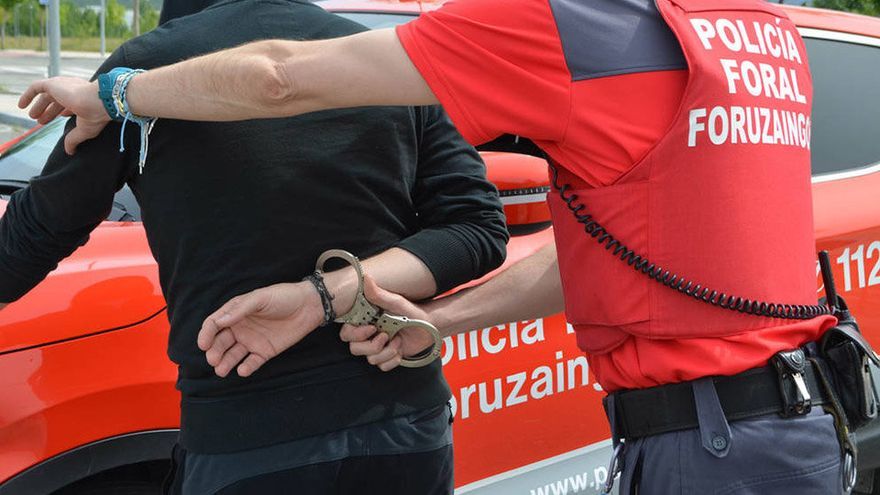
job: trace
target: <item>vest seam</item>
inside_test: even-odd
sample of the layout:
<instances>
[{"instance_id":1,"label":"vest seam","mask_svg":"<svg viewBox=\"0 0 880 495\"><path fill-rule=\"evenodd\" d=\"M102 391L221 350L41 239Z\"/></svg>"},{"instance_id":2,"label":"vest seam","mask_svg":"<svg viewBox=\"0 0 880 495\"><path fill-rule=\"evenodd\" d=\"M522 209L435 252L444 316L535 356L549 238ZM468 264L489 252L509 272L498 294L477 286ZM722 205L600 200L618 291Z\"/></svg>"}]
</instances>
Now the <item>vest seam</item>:
<instances>
[{"instance_id":1,"label":"vest seam","mask_svg":"<svg viewBox=\"0 0 880 495\"><path fill-rule=\"evenodd\" d=\"M593 73L586 75L579 75L571 74L574 82L586 81L600 78L649 72L660 72L680 70L687 70L687 66L683 66L679 64L666 64L662 65L644 65Z\"/></svg>"},{"instance_id":2,"label":"vest seam","mask_svg":"<svg viewBox=\"0 0 880 495\"><path fill-rule=\"evenodd\" d=\"M562 35L559 30L559 23L551 0L546 0L546 4L551 14L556 32L559 54L561 55L563 63L569 75L567 84L568 102L568 107L565 124L561 130L562 132L558 141L560 144L566 142L573 113L573 82L574 74L571 69L562 40Z\"/></svg>"},{"instance_id":3,"label":"vest seam","mask_svg":"<svg viewBox=\"0 0 880 495\"><path fill-rule=\"evenodd\" d=\"M672 32L682 49L682 53L684 57L688 73L688 78L679 103L678 108L662 136L637 160L633 163L632 167L614 181L613 180L612 185L617 184L623 180L642 164L658 147L668 139L671 139L672 132L676 125L683 117L686 110L685 105L685 97L691 89L694 81L694 63L690 50L686 48L682 41L682 36L670 22L665 12L660 8L659 2L663 0L655 0L662 19L667 25ZM650 174L646 180L650 181ZM670 5L674 2L669 1Z\"/></svg>"}]
</instances>

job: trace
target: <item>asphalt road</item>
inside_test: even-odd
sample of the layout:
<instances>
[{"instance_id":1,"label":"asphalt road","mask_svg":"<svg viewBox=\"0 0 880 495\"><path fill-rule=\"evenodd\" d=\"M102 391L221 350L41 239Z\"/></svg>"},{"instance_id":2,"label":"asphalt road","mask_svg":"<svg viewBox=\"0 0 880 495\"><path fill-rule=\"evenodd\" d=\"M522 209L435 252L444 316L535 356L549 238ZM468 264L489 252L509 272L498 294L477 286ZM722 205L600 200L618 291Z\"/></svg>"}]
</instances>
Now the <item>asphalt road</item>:
<instances>
[{"instance_id":1,"label":"asphalt road","mask_svg":"<svg viewBox=\"0 0 880 495\"><path fill-rule=\"evenodd\" d=\"M48 55L44 53L20 50L6 50L0 52L0 113L23 118L27 118L26 113L17 108L16 104L19 96L29 84L35 80L47 77ZM102 58L97 54L86 54L64 53L61 60L61 75L84 78L89 78L101 64ZM0 144L22 133L25 127L11 125L7 122L0 121Z\"/></svg>"},{"instance_id":2,"label":"asphalt road","mask_svg":"<svg viewBox=\"0 0 880 495\"><path fill-rule=\"evenodd\" d=\"M3 87L4 91L18 94L26 88L31 81L47 77L48 58L46 54L27 51L8 50L0 52L0 83ZM84 55L65 55L61 61L61 75L87 78L91 77L102 61L99 57Z\"/></svg>"}]
</instances>

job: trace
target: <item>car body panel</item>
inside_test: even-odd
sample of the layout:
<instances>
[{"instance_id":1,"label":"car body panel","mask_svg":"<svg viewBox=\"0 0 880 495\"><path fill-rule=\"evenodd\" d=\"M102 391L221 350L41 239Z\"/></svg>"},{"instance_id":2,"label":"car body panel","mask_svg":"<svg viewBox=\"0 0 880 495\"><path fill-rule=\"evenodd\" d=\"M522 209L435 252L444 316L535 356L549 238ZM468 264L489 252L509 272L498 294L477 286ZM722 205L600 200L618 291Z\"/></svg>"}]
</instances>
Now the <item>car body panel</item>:
<instances>
[{"instance_id":1,"label":"car body panel","mask_svg":"<svg viewBox=\"0 0 880 495\"><path fill-rule=\"evenodd\" d=\"M880 19L837 11L788 5L780 5L799 28L815 28L867 36L876 37L880 28Z\"/></svg>"},{"instance_id":2,"label":"car body panel","mask_svg":"<svg viewBox=\"0 0 880 495\"><path fill-rule=\"evenodd\" d=\"M179 427L179 395L175 389L176 367L166 357L168 322L165 313L161 311L148 320L125 329L0 355L0 390L4 391L0 405L0 480L4 480L51 457L97 440L137 431Z\"/></svg>"},{"instance_id":3,"label":"car body panel","mask_svg":"<svg viewBox=\"0 0 880 495\"><path fill-rule=\"evenodd\" d=\"M877 193L880 189L880 171L854 177L823 181L819 178L813 185L814 219L818 248L829 251L838 292L843 297L858 320L862 330L874 345L880 347L880 261L880 203L877 199Z\"/></svg>"},{"instance_id":4,"label":"car body panel","mask_svg":"<svg viewBox=\"0 0 880 495\"><path fill-rule=\"evenodd\" d=\"M15 303L0 312L0 354L7 352L131 325L148 318L160 311L165 305L159 284L157 267L148 247L142 224L127 222L104 222L92 235L89 242L60 264L47 279ZM6 202L0 201L4 211Z\"/></svg>"},{"instance_id":5,"label":"car body panel","mask_svg":"<svg viewBox=\"0 0 880 495\"><path fill-rule=\"evenodd\" d=\"M2 481L84 446L130 433L178 427L178 394L173 387L177 371L164 354L168 329L156 273L140 224L106 222L98 228L89 243L68 260L35 291L0 313L0 440L0 494L4 494ZM604 394L594 379L561 313L550 317L478 329L445 339L442 360L454 397L457 493L504 494L598 493L608 474L606 464L610 453L609 428L600 404ZM880 345L880 284L874 276L880 277L880 203L875 198L880 186L880 173L870 168L814 178L813 186L817 248L830 250L838 288L853 310L870 340ZM526 191L526 195L502 197L512 223L542 223L546 218L546 172L540 158L485 152L491 177L503 191ZM801 28L880 38L880 20L828 11L783 6ZM414 15L438 8L443 2L399 2L380 0L329 0L320 4L331 11ZM506 264L481 279L485 281L553 240L551 228L513 237L509 245ZM817 297L823 293L817 273Z\"/></svg>"},{"instance_id":6,"label":"car body panel","mask_svg":"<svg viewBox=\"0 0 880 495\"><path fill-rule=\"evenodd\" d=\"M36 125L20 135L13 139L4 143L0 144L0 157L8 150L41 128L43 126Z\"/></svg>"}]
</instances>

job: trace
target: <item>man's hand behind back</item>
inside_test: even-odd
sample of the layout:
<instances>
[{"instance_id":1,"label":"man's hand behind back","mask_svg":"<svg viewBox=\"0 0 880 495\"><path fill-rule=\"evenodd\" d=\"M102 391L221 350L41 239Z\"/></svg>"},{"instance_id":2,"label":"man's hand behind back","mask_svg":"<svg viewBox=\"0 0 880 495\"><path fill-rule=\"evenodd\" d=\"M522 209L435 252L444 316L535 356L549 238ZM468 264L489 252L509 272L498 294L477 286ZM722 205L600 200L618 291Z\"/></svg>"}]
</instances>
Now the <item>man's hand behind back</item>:
<instances>
[{"instance_id":1,"label":"man's hand behind back","mask_svg":"<svg viewBox=\"0 0 880 495\"><path fill-rule=\"evenodd\" d=\"M111 120L99 99L97 82L89 82L82 79L67 77L56 77L32 83L19 99L18 106L23 109L34 103L28 112L29 116L43 125L60 115L77 115L76 127L69 132L65 138L65 151L72 156L80 143L96 137Z\"/></svg>"},{"instance_id":2,"label":"man's hand behind back","mask_svg":"<svg viewBox=\"0 0 880 495\"><path fill-rule=\"evenodd\" d=\"M300 341L323 321L323 312L319 296L310 283L284 283L266 287L235 297L205 319L198 336L198 347L206 352L206 358L218 376L224 377L235 367L240 377L250 376L265 363Z\"/></svg>"}]
</instances>

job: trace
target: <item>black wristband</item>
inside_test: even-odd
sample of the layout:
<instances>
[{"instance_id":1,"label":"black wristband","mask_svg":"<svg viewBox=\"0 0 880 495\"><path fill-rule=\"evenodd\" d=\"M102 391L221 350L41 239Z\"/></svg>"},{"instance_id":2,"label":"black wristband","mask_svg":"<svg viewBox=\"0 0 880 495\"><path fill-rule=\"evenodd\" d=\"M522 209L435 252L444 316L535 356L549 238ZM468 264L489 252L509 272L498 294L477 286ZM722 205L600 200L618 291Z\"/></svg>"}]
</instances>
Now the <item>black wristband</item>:
<instances>
[{"instance_id":1,"label":"black wristband","mask_svg":"<svg viewBox=\"0 0 880 495\"><path fill-rule=\"evenodd\" d=\"M304 281L308 280L316 289L320 297L324 311L324 321L320 326L325 326L336 319L337 316L333 308L332 301L334 298L324 284L323 278L320 272L317 271L303 278Z\"/></svg>"}]
</instances>

